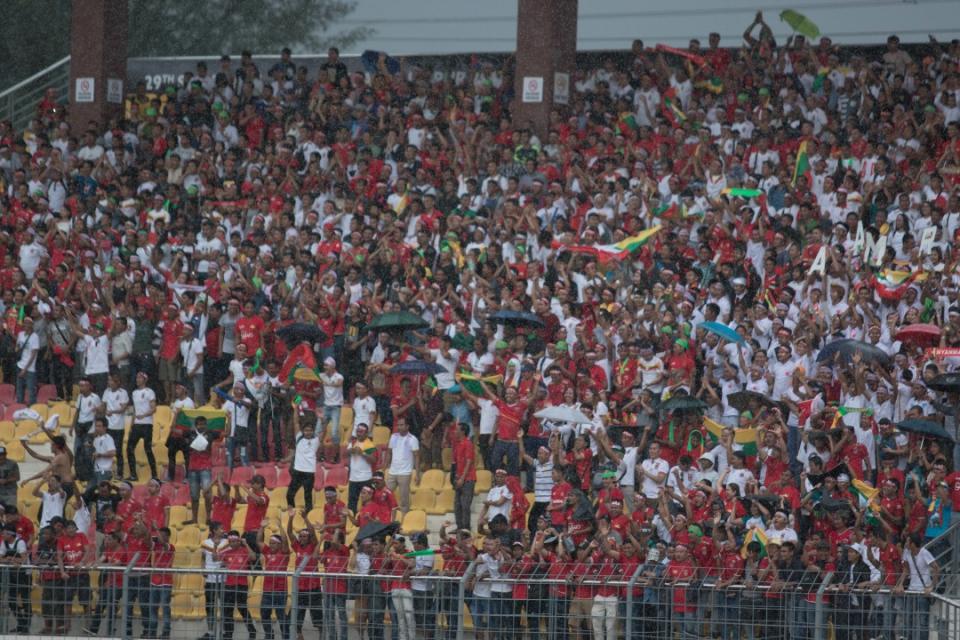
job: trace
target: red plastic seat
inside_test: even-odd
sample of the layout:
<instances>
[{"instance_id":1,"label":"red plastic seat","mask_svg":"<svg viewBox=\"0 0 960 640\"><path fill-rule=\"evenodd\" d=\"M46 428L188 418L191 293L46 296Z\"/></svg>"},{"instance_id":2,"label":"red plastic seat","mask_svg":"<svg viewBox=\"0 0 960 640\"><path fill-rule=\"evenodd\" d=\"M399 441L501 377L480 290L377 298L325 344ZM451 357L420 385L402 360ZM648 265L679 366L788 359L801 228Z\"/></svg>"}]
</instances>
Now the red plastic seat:
<instances>
[{"instance_id":1,"label":"red plastic seat","mask_svg":"<svg viewBox=\"0 0 960 640\"><path fill-rule=\"evenodd\" d=\"M326 485L326 469L324 465L318 462L315 473L314 491L323 491Z\"/></svg>"},{"instance_id":2,"label":"red plastic seat","mask_svg":"<svg viewBox=\"0 0 960 640\"><path fill-rule=\"evenodd\" d=\"M230 484L235 486L238 485L247 485L254 474L254 467L247 467L239 466L232 469L230 476Z\"/></svg>"},{"instance_id":3,"label":"red plastic seat","mask_svg":"<svg viewBox=\"0 0 960 640\"><path fill-rule=\"evenodd\" d=\"M189 485L185 483L173 483L174 489L173 495L169 497L172 506L184 506L190 504L191 499Z\"/></svg>"},{"instance_id":4,"label":"red plastic seat","mask_svg":"<svg viewBox=\"0 0 960 640\"><path fill-rule=\"evenodd\" d=\"M44 384L39 387L37 395L37 403L46 403L57 398L57 389L55 385L49 384Z\"/></svg>"},{"instance_id":5,"label":"red plastic seat","mask_svg":"<svg viewBox=\"0 0 960 640\"><path fill-rule=\"evenodd\" d=\"M255 473L263 476L266 488L272 489L278 486L278 475L276 466L272 464L260 464L255 467Z\"/></svg>"},{"instance_id":6,"label":"red plastic seat","mask_svg":"<svg viewBox=\"0 0 960 640\"><path fill-rule=\"evenodd\" d=\"M11 384L0 384L0 405L8 405L15 402L15 386Z\"/></svg>"},{"instance_id":7,"label":"red plastic seat","mask_svg":"<svg viewBox=\"0 0 960 640\"><path fill-rule=\"evenodd\" d=\"M346 486L348 479L348 473L346 465L327 465L325 469L325 486Z\"/></svg>"}]
</instances>

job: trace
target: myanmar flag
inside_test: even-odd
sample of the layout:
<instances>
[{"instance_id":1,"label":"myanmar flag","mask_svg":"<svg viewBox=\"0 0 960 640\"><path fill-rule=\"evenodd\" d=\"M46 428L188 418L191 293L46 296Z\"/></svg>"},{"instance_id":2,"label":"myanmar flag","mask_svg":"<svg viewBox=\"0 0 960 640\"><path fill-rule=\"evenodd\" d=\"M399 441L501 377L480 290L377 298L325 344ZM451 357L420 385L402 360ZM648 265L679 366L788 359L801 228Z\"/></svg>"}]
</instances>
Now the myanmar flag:
<instances>
[{"instance_id":1,"label":"myanmar flag","mask_svg":"<svg viewBox=\"0 0 960 640\"><path fill-rule=\"evenodd\" d=\"M758 542L761 546L760 557L765 557L767 554L766 549L768 541L767 537L763 531L757 528L753 528L745 535L743 544L741 548L740 554L743 559L748 558L748 547L751 542Z\"/></svg>"},{"instance_id":2,"label":"myanmar flag","mask_svg":"<svg viewBox=\"0 0 960 640\"><path fill-rule=\"evenodd\" d=\"M564 250L576 253L583 253L592 255L601 262L607 262L617 259L624 259L641 248L662 228L658 225L614 244L596 245L592 246L582 245L565 245L555 242L552 246L559 250Z\"/></svg>"},{"instance_id":3,"label":"myanmar flag","mask_svg":"<svg viewBox=\"0 0 960 640\"><path fill-rule=\"evenodd\" d=\"M879 505L872 502L877 495L879 495L879 490L867 482L859 479L853 479L850 488L852 493L857 496L861 508L869 506L872 511L879 511Z\"/></svg>"},{"instance_id":4,"label":"myanmar flag","mask_svg":"<svg viewBox=\"0 0 960 640\"><path fill-rule=\"evenodd\" d=\"M500 384L503 379L503 375L498 374L485 376L480 376L468 371L461 371L455 375L456 380L465 388L474 395L483 396L483 383L490 384L495 386Z\"/></svg>"},{"instance_id":5,"label":"myanmar flag","mask_svg":"<svg viewBox=\"0 0 960 640\"><path fill-rule=\"evenodd\" d=\"M884 301L891 302L896 302L900 300L906 292L912 282L918 278L919 274L902 271L897 271L889 269L885 269L873 278L873 284L877 293Z\"/></svg>"},{"instance_id":6,"label":"myanmar flag","mask_svg":"<svg viewBox=\"0 0 960 640\"><path fill-rule=\"evenodd\" d=\"M618 124L621 133L627 135L636 131L639 127L638 123L637 123L633 113L629 112L624 112L619 115Z\"/></svg>"},{"instance_id":7,"label":"myanmar flag","mask_svg":"<svg viewBox=\"0 0 960 640\"><path fill-rule=\"evenodd\" d=\"M734 442L742 446L742 450L745 456L754 458L757 454L757 448L758 430L755 428L738 428L734 430ZM704 416L703 421L703 426L715 443L719 441L724 425L718 423Z\"/></svg>"},{"instance_id":8,"label":"myanmar flag","mask_svg":"<svg viewBox=\"0 0 960 640\"><path fill-rule=\"evenodd\" d=\"M671 87L665 91L662 97L662 108L665 116L670 122L672 126L677 127L683 124L687 118L685 114L680 108L680 102L677 96L675 88Z\"/></svg>"},{"instance_id":9,"label":"myanmar flag","mask_svg":"<svg viewBox=\"0 0 960 640\"><path fill-rule=\"evenodd\" d=\"M812 180L810 162L807 149L807 141L802 141L799 147L795 162L794 172L791 182L791 187L794 188L800 176L805 176L809 187Z\"/></svg>"},{"instance_id":10,"label":"myanmar flag","mask_svg":"<svg viewBox=\"0 0 960 640\"><path fill-rule=\"evenodd\" d=\"M183 409L178 412L176 421L172 428L173 433L182 437L194 429L196 419L200 417L206 418L206 427L208 431L218 433L223 433L226 427L226 422L227 412L221 409L207 408L202 408L198 409Z\"/></svg>"},{"instance_id":11,"label":"myanmar flag","mask_svg":"<svg viewBox=\"0 0 960 640\"><path fill-rule=\"evenodd\" d=\"M291 375L299 368L305 368L309 370L313 370L317 369L317 362L311 345L307 343L301 343L290 351L282 366L278 376L280 380L292 381Z\"/></svg>"},{"instance_id":12,"label":"myanmar flag","mask_svg":"<svg viewBox=\"0 0 960 640\"><path fill-rule=\"evenodd\" d=\"M394 208L396 213L399 215L402 215L409 204L410 200L409 193L409 188L399 200Z\"/></svg>"}]
</instances>

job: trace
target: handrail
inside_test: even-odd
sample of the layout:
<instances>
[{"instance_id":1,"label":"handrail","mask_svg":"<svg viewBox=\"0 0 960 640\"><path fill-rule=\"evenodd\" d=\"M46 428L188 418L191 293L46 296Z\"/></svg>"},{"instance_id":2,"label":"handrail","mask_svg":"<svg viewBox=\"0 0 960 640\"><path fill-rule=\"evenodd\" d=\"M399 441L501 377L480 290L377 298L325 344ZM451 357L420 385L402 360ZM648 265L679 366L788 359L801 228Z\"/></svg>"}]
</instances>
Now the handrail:
<instances>
[{"instance_id":1,"label":"handrail","mask_svg":"<svg viewBox=\"0 0 960 640\"><path fill-rule=\"evenodd\" d=\"M55 70L59 67L71 60L71 56L68 55L40 71L12 86L0 92L0 100L16 90L20 89L48 73Z\"/></svg>"}]
</instances>

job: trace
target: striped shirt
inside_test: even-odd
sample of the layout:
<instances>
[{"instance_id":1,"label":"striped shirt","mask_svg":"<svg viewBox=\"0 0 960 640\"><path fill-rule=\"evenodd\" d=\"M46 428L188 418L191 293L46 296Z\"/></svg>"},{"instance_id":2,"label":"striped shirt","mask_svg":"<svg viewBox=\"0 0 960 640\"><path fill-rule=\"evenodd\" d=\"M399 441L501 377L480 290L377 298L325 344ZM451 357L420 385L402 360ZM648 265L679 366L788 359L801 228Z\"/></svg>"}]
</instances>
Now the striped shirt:
<instances>
[{"instance_id":1,"label":"striped shirt","mask_svg":"<svg viewBox=\"0 0 960 640\"><path fill-rule=\"evenodd\" d=\"M552 459L545 463L542 463L537 459L535 466L534 484L535 502L540 503L549 503L551 500L551 495L554 483L552 477L552 473L554 466Z\"/></svg>"}]
</instances>

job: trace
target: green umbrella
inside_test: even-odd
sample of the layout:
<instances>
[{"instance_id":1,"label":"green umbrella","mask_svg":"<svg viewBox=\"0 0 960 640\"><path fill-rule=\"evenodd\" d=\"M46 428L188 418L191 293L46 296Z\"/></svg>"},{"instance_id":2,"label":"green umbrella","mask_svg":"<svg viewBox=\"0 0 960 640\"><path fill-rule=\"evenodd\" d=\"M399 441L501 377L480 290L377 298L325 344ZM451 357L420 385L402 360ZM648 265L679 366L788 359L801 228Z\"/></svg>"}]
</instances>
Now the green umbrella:
<instances>
[{"instance_id":1,"label":"green umbrella","mask_svg":"<svg viewBox=\"0 0 960 640\"><path fill-rule=\"evenodd\" d=\"M805 16L793 10L783 10L780 15L781 21L785 22L796 32L812 40L820 37L820 31L817 25L812 22Z\"/></svg>"},{"instance_id":2,"label":"green umbrella","mask_svg":"<svg viewBox=\"0 0 960 640\"><path fill-rule=\"evenodd\" d=\"M373 319L372 322L365 327L366 330L372 331L399 332L426 328L430 326L422 317L407 311L384 313Z\"/></svg>"}]
</instances>

